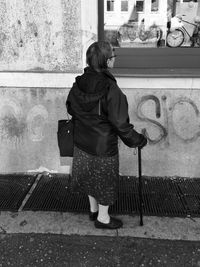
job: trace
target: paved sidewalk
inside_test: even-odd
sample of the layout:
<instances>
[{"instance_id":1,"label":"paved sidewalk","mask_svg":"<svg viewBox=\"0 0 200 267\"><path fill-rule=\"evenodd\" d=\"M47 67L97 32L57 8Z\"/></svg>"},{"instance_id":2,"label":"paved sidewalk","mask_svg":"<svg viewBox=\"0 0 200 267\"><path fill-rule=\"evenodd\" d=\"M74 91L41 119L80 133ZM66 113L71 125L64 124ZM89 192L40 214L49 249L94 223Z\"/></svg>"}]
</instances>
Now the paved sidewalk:
<instances>
[{"instance_id":1,"label":"paved sidewalk","mask_svg":"<svg viewBox=\"0 0 200 267\"><path fill-rule=\"evenodd\" d=\"M52 212L42 212L22 211L20 212L0 212L0 233L37 233L44 233L68 235L79 235L84 236L88 235L103 236L138 237L141 238L166 239L173 240L181 240L200 241L200 218L186 218L152 217L143 216L144 225L139 227L139 216L121 216L116 216L122 219L124 224L122 229L116 230L103 230L95 228L93 222L89 221L87 214Z\"/></svg>"},{"instance_id":2,"label":"paved sidewalk","mask_svg":"<svg viewBox=\"0 0 200 267\"><path fill-rule=\"evenodd\" d=\"M86 214L70 213L21 211L19 212L0 212L0 267L88 267L147 267L151 266L156 267L200 267L200 218L179 218L157 217L150 217L144 216L144 226L139 226L139 216L116 216L123 220L124 224L122 229L112 231L106 230L96 229Z\"/></svg>"}]
</instances>

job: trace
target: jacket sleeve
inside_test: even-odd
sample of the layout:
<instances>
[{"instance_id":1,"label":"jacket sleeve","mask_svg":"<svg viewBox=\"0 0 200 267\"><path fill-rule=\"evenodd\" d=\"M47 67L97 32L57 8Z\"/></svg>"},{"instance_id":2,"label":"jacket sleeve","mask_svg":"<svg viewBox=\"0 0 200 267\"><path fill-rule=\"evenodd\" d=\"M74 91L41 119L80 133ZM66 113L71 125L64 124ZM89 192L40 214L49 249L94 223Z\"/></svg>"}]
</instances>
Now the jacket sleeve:
<instances>
[{"instance_id":1,"label":"jacket sleeve","mask_svg":"<svg viewBox=\"0 0 200 267\"><path fill-rule=\"evenodd\" d=\"M112 124L121 140L128 146L131 147L137 147L141 145L144 141L145 137L141 134L134 130L134 126L130 122L128 111L128 104L126 96L123 94L119 87L118 87L116 83L115 85L111 85L107 96L108 119L111 123Z\"/></svg>"},{"instance_id":2,"label":"jacket sleeve","mask_svg":"<svg viewBox=\"0 0 200 267\"><path fill-rule=\"evenodd\" d=\"M73 116L73 111L71 107L71 96L72 92L70 89L66 102L66 107L68 114L71 114L69 115Z\"/></svg>"}]
</instances>

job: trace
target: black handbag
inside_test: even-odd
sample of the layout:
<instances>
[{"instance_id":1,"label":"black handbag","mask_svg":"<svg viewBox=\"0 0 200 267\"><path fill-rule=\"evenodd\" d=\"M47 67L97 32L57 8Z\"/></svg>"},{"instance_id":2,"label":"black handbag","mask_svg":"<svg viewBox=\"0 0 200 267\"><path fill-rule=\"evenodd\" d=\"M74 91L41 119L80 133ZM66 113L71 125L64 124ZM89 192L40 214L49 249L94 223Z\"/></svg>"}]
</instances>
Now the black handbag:
<instances>
[{"instance_id":1,"label":"black handbag","mask_svg":"<svg viewBox=\"0 0 200 267\"><path fill-rule=\"evenodd\" d=\"M63 120L59 120L58 122L58 126L57 137L58 145L61 157L73 157L74 143L74 137L73 139L74 131L74 123L73 119L67 119Z\"/></svg>"}]
</instances>

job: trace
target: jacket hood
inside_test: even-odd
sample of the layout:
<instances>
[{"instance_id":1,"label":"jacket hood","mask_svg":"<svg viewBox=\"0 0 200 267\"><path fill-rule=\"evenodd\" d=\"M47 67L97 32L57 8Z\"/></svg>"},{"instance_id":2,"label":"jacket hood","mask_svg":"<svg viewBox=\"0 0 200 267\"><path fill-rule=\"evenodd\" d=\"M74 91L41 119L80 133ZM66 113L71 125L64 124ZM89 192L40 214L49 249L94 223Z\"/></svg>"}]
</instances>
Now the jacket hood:
<instances>
[{"instance_id":1,"label":"jacket hood","mask_svg":"<svg viewBox=\"0 0 200 267\"><path fill-rule=\"evenodd\" d=\"M71 92L71 96L73 99L73 104L77 111L78 110L80 109L87 112L91 110L96 106L97 106L99 99L100 99L107 93L109 85L109 83L108 79L110 78L115 80L113 76L106 70L102 72L98 72L89 67L88 67L84 69L84 73L80 76L77 76L75 82L72 87Z\"/></svg>"}]
</instances>

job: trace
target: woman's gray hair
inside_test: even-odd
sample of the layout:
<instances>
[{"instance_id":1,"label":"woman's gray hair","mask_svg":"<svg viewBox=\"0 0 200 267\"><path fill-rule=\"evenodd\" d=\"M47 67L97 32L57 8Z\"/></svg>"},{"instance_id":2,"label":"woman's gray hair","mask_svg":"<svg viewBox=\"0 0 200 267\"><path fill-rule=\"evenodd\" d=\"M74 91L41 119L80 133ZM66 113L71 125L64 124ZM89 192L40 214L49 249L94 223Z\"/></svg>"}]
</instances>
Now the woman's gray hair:
<instances>
[{"instance_id":1,"label":"woman's gray hair","mask_svg":"<svg viewBox=\"0 0 200 267\"><path fill-rule=\"evenodd\" d=\"M112 55L112 47L110 43L106 41L98 41L100 42L95 42L88 47L86 54L86 62L89 66L98 71L102 71L103 69L107 69L107 61Z\"/></svg>"}]
</instances>

